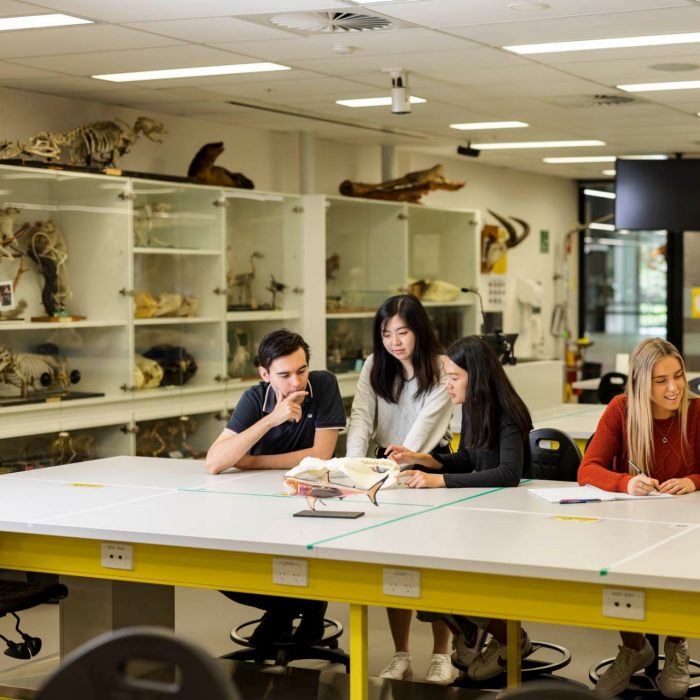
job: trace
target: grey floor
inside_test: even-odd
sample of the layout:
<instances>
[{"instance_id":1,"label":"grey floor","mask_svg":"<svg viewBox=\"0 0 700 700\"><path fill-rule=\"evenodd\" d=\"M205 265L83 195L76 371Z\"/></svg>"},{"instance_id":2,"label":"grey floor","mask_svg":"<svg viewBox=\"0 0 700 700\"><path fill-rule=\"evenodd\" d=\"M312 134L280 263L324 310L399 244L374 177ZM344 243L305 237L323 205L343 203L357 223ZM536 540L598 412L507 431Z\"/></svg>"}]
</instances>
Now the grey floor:
<instances>
[{"instance_id":1,"label":"grey floor","mask_svg":"<svg viewBox=\"0 0 700 700\"><path fill-rule=\"evenodd\" d=\"M251 618L251 609L232 603L215 591L180 588L176 589L176 632L200 644L213 655L220 656L233 650L234 646L229 639L229 630L232 625ZM43 638L42 653L31 662L18 661L0 654L0 684L9 683L16 678L26 683L26 687L36 687L40 677L55 666L58 652L58 605L45 605L25 612L22 616L23 629L29 633ZM618 641L616 633L596 630L536 624L527 624L526 628L533 639L554 642L568 647L573 652L572 664L559 674L588 684L588 667L603 656L615 655ZM384 610L371 607L369 617L369 675L377 675L392 656L393 649ZM412 628L412 652L414 660L414 680L423 681L431 649L432 639L429 625L415 621ZM337 618L348 628L348 606L331 603L328 616ZM14 633L12 621L2 617L0 621L0 633L10 636ZM700 640L690 640L691 655L697 659L700 654ZM313 668L325 668L321 662L296 662L300 665ZM348 648L347 634L341 641L341 647Z\"/></svg>"}]
</instances>

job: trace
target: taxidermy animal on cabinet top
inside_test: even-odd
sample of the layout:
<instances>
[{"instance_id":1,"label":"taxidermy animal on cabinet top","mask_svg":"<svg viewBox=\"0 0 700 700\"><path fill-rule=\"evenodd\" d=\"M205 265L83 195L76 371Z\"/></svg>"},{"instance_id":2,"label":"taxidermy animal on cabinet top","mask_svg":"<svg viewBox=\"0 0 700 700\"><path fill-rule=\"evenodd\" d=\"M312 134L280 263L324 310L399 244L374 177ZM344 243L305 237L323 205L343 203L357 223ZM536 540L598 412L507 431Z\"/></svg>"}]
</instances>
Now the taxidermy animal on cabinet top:
<instances>
[{"instance_id":1,"label":"taxidermy animal on cabinet top","mask_svg":"<svg viewBox=\"0 0 700 700\"><path fill-rule=\"evenodd\" d=\"M60 132L36 132L23 147L23 151L28 154L54 160L59 158L63 147L68 148L69 164L78 165L104 167L116 167L121 156L129 152L131 147L142 134L152 142L163 143L156 135L167 133L162 122L142 116L136 119L133 127L121 120L95 122L81 125L72 129Z\"/></svg>"},{"instance_id":2,"label":"taxidermy animal on cabinet top","mask_svg":"<svg viewBox=\"0 0 700 700\"><path fill-rule=\"evenodd\" d=\"M215 186L254 189L254 183L240 172L234 173L221 166L214 165L215 161L224 150L224 142L214 142L203 145L197 153L190 164L187 175L196 182Z\"/></svg>"}]
</instances>

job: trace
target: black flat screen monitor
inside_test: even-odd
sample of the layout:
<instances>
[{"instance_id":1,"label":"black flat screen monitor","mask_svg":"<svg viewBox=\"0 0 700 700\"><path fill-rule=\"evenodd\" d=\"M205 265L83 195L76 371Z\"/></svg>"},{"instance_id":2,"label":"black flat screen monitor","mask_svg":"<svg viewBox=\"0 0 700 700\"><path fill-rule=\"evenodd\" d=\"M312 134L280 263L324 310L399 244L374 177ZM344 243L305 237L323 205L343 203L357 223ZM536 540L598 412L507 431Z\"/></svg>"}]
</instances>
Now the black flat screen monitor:
<instances>
[{"instance_id":1,"label":"black flat screen monitor","mask_svg":"<svg viewBox=\"0 0 700 700\"><path fill-rule=\"evenodd\" d=\"M617 159L616 167L615 225L617 229L643 230L700 231L700 159L638 160Z\"/></svg>"}]
</instances>

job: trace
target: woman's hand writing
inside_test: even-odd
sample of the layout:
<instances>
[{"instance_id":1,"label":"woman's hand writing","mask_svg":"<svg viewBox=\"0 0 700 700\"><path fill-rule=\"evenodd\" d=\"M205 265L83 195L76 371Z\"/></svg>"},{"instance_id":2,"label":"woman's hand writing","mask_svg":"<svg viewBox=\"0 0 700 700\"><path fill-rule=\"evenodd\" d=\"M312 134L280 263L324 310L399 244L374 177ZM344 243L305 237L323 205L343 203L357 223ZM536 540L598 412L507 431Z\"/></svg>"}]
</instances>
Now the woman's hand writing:
<instances>
[{"instance_id":1,"label":"woman's hand writing","mask_svg":"<svg viewBox=\"0 0 700 700\"><path fill-rule=\"evenodd\" d=\"M643 496L648 495L656 491L660 490L659 483L657 480L642 474L638 474L630 479L627 485L627 493L632 495Z\"/></svg>"}]
</instances>

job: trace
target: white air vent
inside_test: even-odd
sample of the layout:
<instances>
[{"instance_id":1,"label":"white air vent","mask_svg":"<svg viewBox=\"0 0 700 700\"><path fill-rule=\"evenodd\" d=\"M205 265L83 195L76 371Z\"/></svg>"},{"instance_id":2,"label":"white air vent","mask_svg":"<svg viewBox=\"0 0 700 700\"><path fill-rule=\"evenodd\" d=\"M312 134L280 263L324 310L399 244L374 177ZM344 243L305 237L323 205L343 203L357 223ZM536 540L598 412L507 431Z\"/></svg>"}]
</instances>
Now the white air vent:
<instances>
[{"instance_id":1,"label":"white air vent","mask_svg":"<svg viewBox=\"0 0 700 700\"><path fill-rule=\"evenodd\" d=\"M323 12L307 12L279 14L270 17L270 22L284 28L311 33L340 33L373 31L391 28L391 22L387 19L374 16L349 12L341 12L325 11Z\"/></svg>"}]
</instances>

